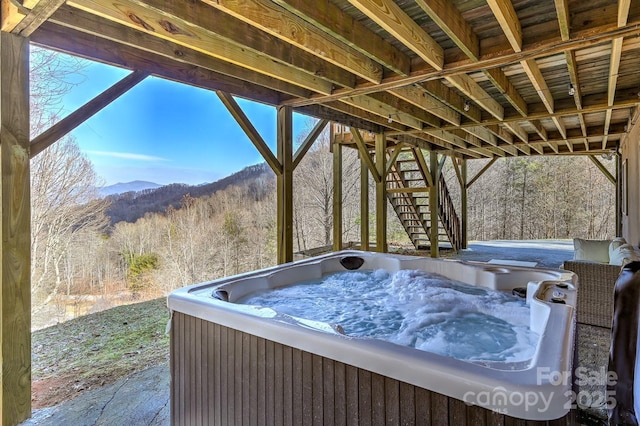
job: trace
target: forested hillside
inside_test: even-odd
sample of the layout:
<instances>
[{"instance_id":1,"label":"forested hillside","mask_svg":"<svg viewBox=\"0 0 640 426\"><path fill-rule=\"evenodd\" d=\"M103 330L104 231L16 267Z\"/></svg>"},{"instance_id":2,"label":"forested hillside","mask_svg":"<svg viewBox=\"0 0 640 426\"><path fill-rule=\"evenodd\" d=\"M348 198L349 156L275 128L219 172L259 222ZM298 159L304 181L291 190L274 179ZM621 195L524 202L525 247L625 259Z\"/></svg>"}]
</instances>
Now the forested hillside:
<instances>
[{"instance_id":1,"label":"forested hillside","mask_svg":"<svg viewBox=\"0 0 640 426\"><path fill-rule=\"evenodd\" d=\"M188 194L195 198L206 196L233 185L259 186L261 180L272 178L271 169L264 163L247 167L240 171L215 182L201 185L194 186L183 184L173 184L162 186L158 188L112 195L108 196L109 206L106 212L112 225L122 221L129 222L134 222L148 213L156 213L165 212L169 207L179 208L183 197Z\"/></svg>"}]
</instances>

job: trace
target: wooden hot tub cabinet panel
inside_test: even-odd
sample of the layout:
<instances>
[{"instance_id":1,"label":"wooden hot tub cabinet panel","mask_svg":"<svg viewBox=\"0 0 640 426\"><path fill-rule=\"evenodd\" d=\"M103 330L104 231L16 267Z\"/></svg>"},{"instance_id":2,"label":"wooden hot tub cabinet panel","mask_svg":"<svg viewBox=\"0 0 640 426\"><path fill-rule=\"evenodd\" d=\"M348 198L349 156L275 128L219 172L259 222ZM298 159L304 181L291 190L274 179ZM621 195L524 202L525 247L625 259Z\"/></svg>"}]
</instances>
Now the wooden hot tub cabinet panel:
<instances>
[{"instance_id":1,"label":"wooden hot tub cabinet panel","mask_svg":"<svg viewBox=\"0 0 640 426\"><path fill-rule=\"evenodd\" d=\"M547 422L518 420L477 406L470 406L461 401L419 387L230 328L199 319L179 312L174 312L171 333L171 418L174 425L430 425L572 425L570 414L561 419Z\"/></svg>"}]
</instances>

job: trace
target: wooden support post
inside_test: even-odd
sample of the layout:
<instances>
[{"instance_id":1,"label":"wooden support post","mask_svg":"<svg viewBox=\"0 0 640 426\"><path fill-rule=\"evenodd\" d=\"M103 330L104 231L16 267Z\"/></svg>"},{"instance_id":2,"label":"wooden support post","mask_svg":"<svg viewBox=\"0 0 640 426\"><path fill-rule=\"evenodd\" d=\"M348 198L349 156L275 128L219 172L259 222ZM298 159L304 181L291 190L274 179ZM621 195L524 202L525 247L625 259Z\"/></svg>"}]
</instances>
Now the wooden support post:
<instances>
[{"instance_id":1,"label":"wooden support post","mask_svg":"<svg viewBox=\"0 0 640 426\"><path fill-rule=\"evenodd\" d=\"M30 174L29 151L30 134L29 111L29 46L28 39L2 31L0 38L0 183L1 235L0 264L2 280L0 290L0 356L2 372L0 376L0 420L3 425L13 426L31 416L31 337L30 238Z\"/></svg>"},{"instance_id":2,"label":"wooden support post","mask_svg":"<svg viewBox=\"0 0 640 426\"><path fill-rule=\"evenodd\" d=\"M376 181L376 252L387 253L387 204L386 181L386 152L385 154L386 142L385 135L382 133L376 134L375 141L375 161L377 172L381 178L380 181Z\"/></svg>"},{"instance_id":3,"label":"wooden support post","mask_svg":"<svg viewBox=\"0 0 640 426\"><path fill-rule=\"evenodd\" d=\"M461 230L462 248L464 249L468 248L468 221L467 186L467 160L462 158L461 163L460 171L461 177L461 211ZM453 161L457 161L454 158Z\"/></svg>"},{"instance_id":4,"label":"wooden support post","mask_svg":"<svg viewBox=\"0 0 640 426\"><path fill-rule=\"evenodd\" d=\"M621 237L622 235L622 197L626 195L622 195L622 184L625 178L622 175L622 155L615 155L616 163L616 167L615 171L617 179L615 189L616 193L615 202L615 216L616 236Z\"/></svg>"},{"instance_id":5,"label":"wooden support post","mask_svg":"<svg viewBox=\"0 0 640 426\"><path fill-rule=\"evenodd\" d=\"M432 258L436 258L439 257L438 235L439 224L438 211L439 200L438 193L439 191L438 160L436 152L430 151L430 170L432 177L433 184L430 186L429 193L430 225L430 253Z\"/></svg>"},{"instance_id":6,"label":"wooden support post","mask_svg":"<svg viewBox=\"0 0 640 426\"><path fill-rule=\"evenodd\" d=\"M338 251L342 249L342 230L343 232L342 221L343 219L342 212L342 146L336 141L332 140L333 148L333 250Z\"/></svg>"},{"instance_id":7,"label":"wooden support post","mask_svg":"<svg viewBox=\"0 0 640 426\"><path fill-rule=\"evenodd\" d=\"M361 249L367 251L370 249L369 238L369 175L367 163L360 152L361 171L360 188L361 192L360 197L361 221L361 238Z\"/></svg>"},{"instance_id":8,"label":"wooden support post","mask_svg":"<svg viewBox=\"0 0 640 426\"><path fill-rule=\"evenodd\" d=\"M291 107L285 106L280 106L277 110L277 153L278 161L282 168L282 173L277 176L277 224L278 244L277 248L279 264L285 263L293 261L293 162L292 111Z\"/></svg>"}]
</instances>

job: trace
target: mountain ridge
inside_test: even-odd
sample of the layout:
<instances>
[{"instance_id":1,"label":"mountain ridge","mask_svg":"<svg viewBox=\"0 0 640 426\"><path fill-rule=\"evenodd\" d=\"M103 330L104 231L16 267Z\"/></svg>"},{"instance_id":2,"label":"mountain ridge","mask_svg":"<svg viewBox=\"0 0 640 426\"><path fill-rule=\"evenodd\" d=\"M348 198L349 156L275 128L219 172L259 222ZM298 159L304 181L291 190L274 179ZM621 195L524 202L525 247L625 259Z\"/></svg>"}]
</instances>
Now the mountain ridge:
<instances>
[{"instance_id":1,"label":"mountain ridge","mask_svg":"<svg viewBox=\"0 0 640 426\"><path fill-rule=\"evenodd\" d=\"M192 197L196 198L210 195L219 190L223 190L232 185L243 184L256 186L261 179L272 179L276 176L265 162L249 166L237 172L211 183L192 185L177 183L162 186L152 189L145 189L141 191L132 191L119 194L115 194L105 197L111 202L106 211L112 225L122 221L133 223L148 213L164 213L169 207L180 208L183 197L188 194Z\"/></svg>"}]
</instances>

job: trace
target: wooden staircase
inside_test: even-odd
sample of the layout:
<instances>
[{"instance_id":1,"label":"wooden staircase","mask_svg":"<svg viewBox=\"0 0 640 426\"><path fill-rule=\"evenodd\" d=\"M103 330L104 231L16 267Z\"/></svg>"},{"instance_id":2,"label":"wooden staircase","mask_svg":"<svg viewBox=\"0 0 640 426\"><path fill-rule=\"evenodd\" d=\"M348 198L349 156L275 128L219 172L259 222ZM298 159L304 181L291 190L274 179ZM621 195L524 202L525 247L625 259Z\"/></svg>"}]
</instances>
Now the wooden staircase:
<instances>
[{"instance_id":1,"label":"wooden staircase","mask_svg":"<svg viewBox=\"0 0 640 426\"><path fill-rule=\"evenodd\" d=\"M438 231L438 242L444 247L450 247L455 250L459 250L462 246L461 225L448 189L444 177L439 173L439 192L438 215L441 225L432 228L430 218L429 191L429 182L431 178L422 154L418 149L408 148L402 150L395 161L391 166L387 178L387 196L410 239L416 249L424 249L430 247L430 236L433 229Z\"/></svg>"}]
</instances>

